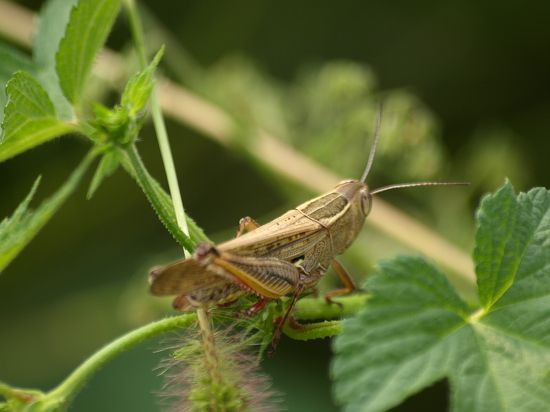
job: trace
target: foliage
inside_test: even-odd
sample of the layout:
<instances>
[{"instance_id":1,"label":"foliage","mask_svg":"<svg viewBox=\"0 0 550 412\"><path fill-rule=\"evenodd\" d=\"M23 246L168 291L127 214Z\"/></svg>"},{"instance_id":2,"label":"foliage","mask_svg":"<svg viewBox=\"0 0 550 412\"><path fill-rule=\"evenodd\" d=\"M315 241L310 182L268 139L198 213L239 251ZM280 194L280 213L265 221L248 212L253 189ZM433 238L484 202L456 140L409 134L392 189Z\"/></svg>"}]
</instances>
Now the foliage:
<instances>
[{"instance_id":1,"label":"foliage","mask_svg":"<svg viewBox=\"0 0 550 412\"><path fill-rule=\"evenodd\" d=\"M252 62L241 56L230 56L222 59L207 71L202 81L194 87L236 115L243 124L261 127L283 138L306 154L343 176L358 178L365 164L368 151L367 145L368 137L372 132L380 98L384 97L384 136L379 145L376 162L380 169L388 172L392 180L425 180L440 175L443 169L445 156L439 144L438 126L432 114L411 94L403 90L392 90L382 95L377 86L375 76L369 68L354 62L335 61L302 70L297 77L288 87L263 74ZM245 134L243 144L247 144ZM399 164L398 168L390 166Z\"/></svg>"},{"instance_id":2,"label":"foliage","mask_svg":"<svg viewBox=\"0 0 550 412\"><path fill-rule=\"evenodd\" d=\"M379 272L364 285L370 294L337 299L339 305L327 305L323 299L308 298L298 301L295 318L308 322L301 331L285 326L285 334L298 341L336 336L333 369L336 399L348 410L386 410L433 382L447 378L452 386L452 405L455 410L543 410L548 408L549 330L544 317L548 310L548 263L550 192L539 188L516 196L510 183L483 200L477 216L478 226L474 256L481 306L470 308L456 293L441 272L419 257L400 257L382 264ZM77 188L93 158L100 156L99 164L88 188L88 199L96 193L102 182L121 166L141 188L163 224L183 248L191 253L197 242L208 240L200 227L186 216L189 234L180 227L172 200L146 168L137 149L138 136L146 118L148 101L154 102L154 76L164 49L126 83L119 102L111 108L87 99L86 89L95 59L103 46L121 8L121 0L52 0L42 9L32 60L8 46L0 46L0 81L7 82L5 99L0 94L0 103L4 104L0 162L68 133L84 135L93 147L65 183L33 212L28 209L39 183L39 179L11 217L0 222L0 272L9 264ZM245 109L236 115L244 129L265 126L283 131L294 145L345 174L353 176L364 162L364 153L358 149L375 116L375 81L370 71L353 63L335 62L301 75L292 87L284 88L265 78L248 62L239 59L220 63L203 79L202 92L229 108L235 106ZM170 356L173 362L187 364L185 371L193 380L177 381L192 409L203 410L215 397L217 410L239 410L254 404L253 390L268 393L261 378L248 377L261 383L256 389L245 373L255 368L257 360L239 358L241 349L251 342L259 344L261 353L269 345L274 322L286 311L288 299L273 302L255 319L240 324L244 338L204 336L189 340ZM48 392L15 388L0 382L1 411L53 411L66 409L87 380L108 361L140 342L170 330L193 325L197 315L188 314L147 324L115 340L85 361L57 387ZM388 137L382 145L382 154L400 162L407 177L428 177L441 167L445 155L438 151L436 126L429 112L407 93L395 92L386 97L391 137L406 133L407 148ZM133 0L125 1L137 47L143 51ZM344 163L334 156L332 142L344 134L351 140L339 141L337 150L351 160ZM231 319L246 301L228 310ZM410 113L416 112L416 122L410 122ZM211 343L223 341L219 350ZM228 324L221 316L218 325ZM247 144L245 133L241 144Z\"/></svg>"},{"instance_id":3,"label":"foliage","mask_svg":"<svg viewBox=\"0 0 550 412\"><path fill-rule=\"evenodd\" d=\"M0 42L0 60L3 64L0 64L0 84L4 86L11 77L13 73L19 70L24 70L29 71L32 66L31 60L25 55L14 48ZM3 86L0 91L0 107L4 107L6 103L7 97ZM2 121L4 115L3 110L0 110L0 122Z\"/></svg>"},{"instance_id":4,"label":"foliage","mask_svg":"<svg viewBox=\"0 0 550 412\"><path fill-rule=\"evenodd\" d=\"M52 0L45 2L38 19L36 31L33 38L33 72L50 97L56 109L57 114L60 119L69 120L74 118L74 113L73 108L61 89L59 79L56 68L56 55L61 40L64 36L72 9L77 4L77 0Z\"/></svg>"},{"instance_id":5,"label":"foliage","mask_svg":"<svg viewBox=\"0 0 550 412\"><path fill-rule=\"evenodd\" d=\"M516 195L508 182L494 194L483 198L477 217L478 223L474 256L481 306L472 310L458 296L441 273L420 258L400 257L382 264L378 275L368 280L365 286L373 294L365 308L354 317L344 322L343 332L335 341L336 356L332 368L336 381L335 395L348 411L374 411L385 410L399 403L412 394L441 379L447 378L451 386L451 404L454 411L496 411L505 410L524 411L547 410L550 397L547 379L550 368L550 328L545 319L549 309L550 260L547 251L550 240L550 191L540 188Z\"/></svg>"},{"instance_id":6,"label":"foliage","mask_svg":"<svg viewBox=\"0 0 550 412\"><path fill-rule=\"evenodd\" d=\"M97 1L81 1L72 9L69 21L63 38L60 43L56 56L56 67L60 85L64 94L73 105L79 107L84 87L90 73L94 59L105 42L120 8L121 0L99 0Z\"/></svg>"},{"instance_id":7,"label":"foliage","mask_svg":"<svg viewBox=\"0 0 550 412\"><path fill-rule=\"evenodd\" d=\"M59 120L56 115L54 107L47 93L29 73L17 71L7 84L6 89L8 100L4 110L4 120L2 126L2 146L0 146L0 161L7 159L38 145L75 129L73 124Z\"/></svg>"},{"instance_id":8,"label":"foliage","mask_svg":"<svg viewBox=\"0 0 550 412\"><path fill-rule=\"evenodd\" d=\"M29 204L33 197L39 184L40 178L36 180L30 192L20 205L16 209L11 217L3 220L0 224L0 273L18 254L32 239L39 231L57 211L63 203L75 190L92 160L92 156L87 156L77 168L61 188L50 198L44 201L38 209L33 212L28 209Z\"/></svg>"}]
</instances>

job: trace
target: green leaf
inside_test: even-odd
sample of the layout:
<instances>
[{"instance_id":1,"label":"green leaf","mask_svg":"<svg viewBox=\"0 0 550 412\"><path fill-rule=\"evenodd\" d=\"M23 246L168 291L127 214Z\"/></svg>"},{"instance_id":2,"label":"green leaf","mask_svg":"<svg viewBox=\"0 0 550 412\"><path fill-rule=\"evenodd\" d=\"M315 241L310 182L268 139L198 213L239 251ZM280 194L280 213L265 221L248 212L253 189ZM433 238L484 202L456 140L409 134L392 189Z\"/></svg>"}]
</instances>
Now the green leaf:
<instances>
[{"instance_id":1,"label":"green leaf","mask_svg":"<svg viewBox=\"0 0 550 412\"><path fill-rule=\"evenodd\" d=\"M548 234L550 223L546 214L549 207L547 191L541 188L531 190L528 194L523 193L516 197L512 185L507 182L499 191L484 198L477 217L479 226L476 235L476 246L474 253L481 303L487 309L493 305L500 306L526 298L530 294L550 294L550 284L545 284L543 275L548 272L545 259L550 241ZM513 290L509 290L514 282L515 286Z\"/></svg>"},{"instance_id":2,"label":"green leaf","mask_svg":"<svg viewBox=\"0 0 550 412\"><path fill-rule=\"evenodd\" d=\"M105 42L120 8L121 0L80 0L77 6L73 8L65 35L61 41L56 58L56 67L62 90L65 95L73 105L79 106L84 86L90 73L95 58Z\"/></svg>"},{"instance_id":3,"label":"green leaf","mask_svg":"<svg viewBox=\"0 0 550 412\"><path fill-rule=\"evenodd\" d=\"M6 89L8 97L8 102L4 110L3 133L0 143L0 161L7 159L58 136L75 130L76 126L70 123L57 120L54 107L47 94L37 81L28 73L20 71L15 73L11 80L7 83Z\"/></svg>"},{"instance_id":4,"label":"green leaf","mask_svg":"<svg viewBox=\"0 0 550 412\"><path fill-rule=\"evenodd\" d=\"M29 194L18 207L10 218L4 219L0 224L0 273L19 253L32 239L49 220L55 213L63 203L74 191L78 185L93 158L89 154L74 171L69 178L57 192L51 197L43 202L37 210L33 212L28 209L29 204L33 197L38 186L40 178L36 180Z\"/></svg>"},{"instance_id":5,"label":"green leaf","mask_svg":"<svg viewBox=\"0 0 550 412\"><path fill-rule=\"evenodd\" d=\"M193 252L196 244L202 241L210 241L200 227L186 214L186 218L189 230L189 236L185 235L182 230L178 226L174 209L170 196L165 192L157 181L149 174L139 156L135 147L131 147L125 153L121 160L122 165L127 171L136 181L142 189L161 221L177 242L189 252Z\"/></svg>"},{"instance_id":6,"label":"green leaf","mask_svg":"<svg viewBox=\"0 0 550 412\"><path fill-rule=\"evenodd\" d=\"M38 16L37 29L33 37L33 55L35 66L35 73L37 78L44 87L51 99L56 109L59 118L64 119L71 119L74 115L72 107L62 92L56 70L56 55L61 40L68 24L71 10L76 4L78 0L50 0L44 4Z\"/></svg>"},{"instance_id":7,"label":"green leaf","mask_svg":"<svg viewBox=\"0 0 550 412\"><path fill-rule=\"evenodd\" d=\"M19 205L10 218L5 218L0 224L0 273L25 245L23 244L17 248L17 242L9 238L17 238L17 227L24 227L26 217L28 221L28 206L35 193L40 181L40 176L35 181L28 195Z\"/></svg>"},{"instance_id":8,"label":"green leaf","mask_svg":"<svg viewBox=\"0 0 550 412\"><path fill-rule=\"evenodd\" d=\"M145 106L148 101L154 86L154 77L155 71L164 53L164 46L157 53L150 64L143 70L131 77L125 88L121 98L121 106L128 111L131 117L136 116Z\"/></svg>"},{"instance_id":9,"label":"green leaf","mask_svg":"<svg viewBox=\"0 0 550 412\"><path fill-rule=\"evenodd\" d=\"M479 227L476 233L476 246L474 252L474 257L477 264L476 270L478 274L477 280L481 303L486 309L494 304L510 286L513 281L518 262L521 257L518 252L525 242L526 231L518 237L513 236L515 229L524 223L516 219L519 206L511 185L508 183L493 195L486 196L482 201L477 217L479 223Z\"/></svg>"},{"instance_id":10,"label":"green leaf","mask_svg":"<svg viewBox=\"0 0 550 412\"><path fill-rule=\"evenodd\" d=\"M115 172L118 167L120 161L118 155L116 151L112 150L104 154L97 168L91 183L87 194L87 198L90 199L98 188L102 182L105 178L111 176Z\"/></svg>"},{"instance_id":11,"label":"green leaf","mask_svg":"<svg viewBox=\"0 0 550 412\"><path fill-rule=\"evenodd\" d=\"M381 265L381 273L368 280L366 288L373 293L364 310L355 317L344 322L343 333L335 341L336 355L332 370L336 380L335 396L347 411L381 411L396 405L415 392L443 378L448 378L451 386L451 403L453 411L541 411L550 409L550 324L547 320L550 306L550 192L540 188L516 196L508 182L502 189L483 200L478 215L475 257L482 307L469 314L466 304L459 299L443 275L419 258L399 258Z\"/></svg>"},{"instance_id":12,"label":"green leaf","mask_svg":"<svg viewBox=\"0 0 550 412\"><path fill-rule=\"evenodd\" d=\"M29 57L16 49L0 41L0 109L0 123L2 122L4 114L4 107L7 101L7 96L5 92L5 86L8 81L16 71L23 70L30 71L32 67L32 63Z\"/></svg>"},{"instance_id":13,"label":"green leaf","mask_svg":"<svg viewBox=\"0 0 550 412\"><path fill-rule=\"evenodd\" d=\"M154 72L162 56L163 48L161 48L149 66L142 71L137 73L129 80L121 97L121 104L111 109L97 103L93 105L95 117L91 123L95 128L94 139L99 142L113 144L120 147L127 147L134 142L138 135L143 123L144 117L144 113L143 109L150 97L154 83Z\"/></svg>"}]
</instances>

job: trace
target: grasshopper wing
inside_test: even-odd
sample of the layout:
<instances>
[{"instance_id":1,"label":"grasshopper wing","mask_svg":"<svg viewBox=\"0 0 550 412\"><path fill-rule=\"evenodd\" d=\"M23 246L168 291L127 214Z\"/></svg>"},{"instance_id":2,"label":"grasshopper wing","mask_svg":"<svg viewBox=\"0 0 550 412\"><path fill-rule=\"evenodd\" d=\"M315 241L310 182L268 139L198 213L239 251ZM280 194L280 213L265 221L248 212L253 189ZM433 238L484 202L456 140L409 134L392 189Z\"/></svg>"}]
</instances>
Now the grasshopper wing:
<instances>
[{"instance_id":1,"label":"grasshopper wing","mask_svg":"<svg viewBox=\"0 0 550 412\"><path fill-rule=\"evenodd\" d=\"M153 268L150 273L149 281L150 285L150 292L155 295L161 296L181 294L188 294L200 289L216 287L222 286L227 280L213 272L208 270L193 258L180 260L166 266Z\"/></svg>"}]
</instances>

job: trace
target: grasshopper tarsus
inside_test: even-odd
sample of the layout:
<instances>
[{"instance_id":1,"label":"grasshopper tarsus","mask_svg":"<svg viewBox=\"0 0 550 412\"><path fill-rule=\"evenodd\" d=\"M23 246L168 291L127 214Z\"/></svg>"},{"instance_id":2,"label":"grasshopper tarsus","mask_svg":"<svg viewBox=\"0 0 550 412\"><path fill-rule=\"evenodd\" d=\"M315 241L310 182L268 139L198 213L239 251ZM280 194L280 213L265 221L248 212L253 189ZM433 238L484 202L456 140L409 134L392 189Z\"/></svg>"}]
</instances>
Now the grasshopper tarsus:
<instances>
[{"instance_id":1,"label":"grasshopper tarsus","mask_svg":"<svg viewBox=\"0 0 550 412\"><path fill-rule=\"evenodd\" d=\"M333 298L325 295L325 301L327 305L337 305L341 310L344 307L342 303L334 300Z\"/></svg>"},{"instance_id":2,"label":"grasshopper tarsus","mask_svg":"<svg viewBox=\"0 0 550 412\"><path fill-rule=\"evenodd\" d=\"M271 346L267 353L268 357L272 358L274 355L282 334L282 331L284 323L284 315L283 317L279 317L274 320L274 324L275 324L273 333L271 341Z\"/></svg>"}]
</instances>

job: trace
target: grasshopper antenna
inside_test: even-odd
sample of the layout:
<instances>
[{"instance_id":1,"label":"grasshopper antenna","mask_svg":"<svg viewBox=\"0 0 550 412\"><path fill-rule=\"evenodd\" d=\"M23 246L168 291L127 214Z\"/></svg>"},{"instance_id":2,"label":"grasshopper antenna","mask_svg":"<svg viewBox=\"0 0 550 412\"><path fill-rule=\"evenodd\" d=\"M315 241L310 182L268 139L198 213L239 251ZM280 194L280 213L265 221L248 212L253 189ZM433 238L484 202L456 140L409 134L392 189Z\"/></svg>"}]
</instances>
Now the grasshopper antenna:
<instances>
[{"instance_id":1,"label":"grasshopper antenna","mask_svg":"<svg viewBox=\"0 0 550 412\"><path fill-rule=\"evenodd\" d=\"M465 186L471 184L468 182L417 182L413 183L408 183L394 184L386 186L381 187L373 190L369 193L372 195L383 192L396 189L405 188L417 187L432 186Z\"/></svg>"},{"instance_id":2,"label":"grasshopper antenna","mask_svg":"<svg viewBox=\"0 0 550 412\"><path fill-rule=\"evenodd\" d=\"M361 182L365 183L367 177L369 173L373 163L379 138L382 116L383 108L383 104L384 103L380 102L375 125L373 142L370 151L367 164L360 180Z\"/></svg>"}]
</instances>

